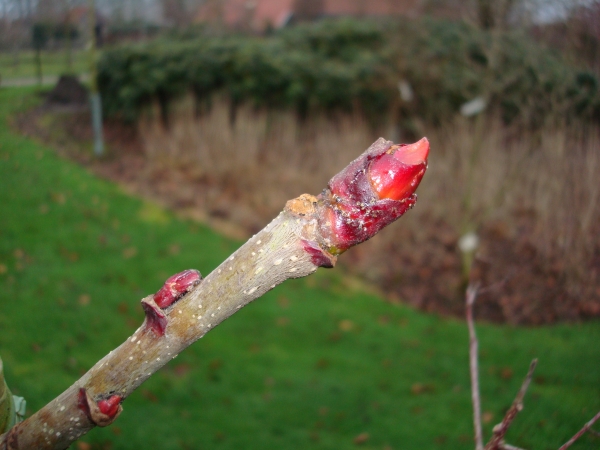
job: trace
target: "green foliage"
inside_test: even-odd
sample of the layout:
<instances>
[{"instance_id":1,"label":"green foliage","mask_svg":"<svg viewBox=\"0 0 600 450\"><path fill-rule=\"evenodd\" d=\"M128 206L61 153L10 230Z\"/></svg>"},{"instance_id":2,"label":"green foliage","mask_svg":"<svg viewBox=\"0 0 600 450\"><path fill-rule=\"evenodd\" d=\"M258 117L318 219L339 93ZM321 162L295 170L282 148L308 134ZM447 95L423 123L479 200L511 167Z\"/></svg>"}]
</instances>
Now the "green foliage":
<instances>
[{"instance_id":1,"label":"green foliage","mask_svg":"<svg viewBox=\"0 0 600 450\"><path fill-rule=\"evenodd\" d=\"M243 309L176 358L124 402L124 412L113 426L95 430L82 438L95 448L134 449L145 448L290 449L340 450L355 449L354 438L361 433L370 434L362 449L473 448L467 350L468 336L464 322L425 314L404 306L390 304L353 286L337 271L322 270L303 280L290 280ZM159 288L169 275L192 266L207 274L240 245L200 225L181 220L161 208L124 194L120 189L91 175L88 171L57 157L51 150L8 130L7 115L27 105L23 90L0 90L0 203L4 215L0 225L0 346L13 392L27 397L31 414L61 392L105 354L133 333L144 319L138 300ZM600 322L528 328L479 324L483 409L492 420L484 424L487 437L510 405L533 356L540 360L532 385L507 440L525 448L556 449L600 408L600 346ZM580 448L596 448L598 439L588 434L580 443Z\"/></svg>"},{"instance_id":2,"label":"green foliage","mask_svg":"<svg viewBox=\"0 0 600 450\"><path fill-rule=\"evenodd\" d=\"M35 23L32 27L32 44L35 50L39 50L44 49L47 43L50 38L50 28L48 24L42 23Z\"/></svg>"},{"instance_id":3,"label":"green foliage","mask_svg":"<svg viewBox=\"0 0 600 450\"><path fill-rule=\"evenodd\" d=\"M525 36L513 33L491 34L467 24L426 19L411 21L379 23L346 19L337 21L327 20L291 28L265 38L237 36L179 40L165 39L143 44L127 45L105 52L99 64L99 82L108 114L133 121L145 106L157 100L166 121L170 102L186 92L194 93L200 106L210 102L211 94L224 91L230 98L234 107L241 102L251 102L258 107L295 108L302 116L314 110L345 111L358 107L374 121L398 107L400 120L417 119L434 124L455 114L462 104L480 95L508 122L520 119L526 125L536 127L550 120L576 118L600 120L600 95L597 78L592 73L579 73L556 55L534 44ZM397 82L403 78L413 86L415 101L403 104L397 92Z\"/></svg>"},{"instance_id":4,"label":"green foliage","mask_svg":"<svg viewBox=\"0 0 600 450\"><path fill-rule=\"evenodd\" d=\"M392 34L395 41L391 46L397 51L399 66L398 72L402 73L412 85L416 96L412 113L429 123L437 123L450 116L464 103L478 96L484 97L492 109L500 114L507 123L517 121L527 126L537 128L549 121L558 119L562 121L577 118L600 120L600 95L586 88L580 79L583 75L569 65L556 54L540 46L527 36L517 32L510 32L491 34L468 24L430 20L417 22L409 22L397 27L397 32ZM597 78L590 74L591 78L597 83Z\"/></svg>"},{"instance_id":5,"label":"green foliage","mask_svg":"<svg viewBox=\"0 0 600 450\"><path fill-rule=\"evenodd\" d=\"M206 103L214 92L225 91L234 105L247 101L256 105L275 108L290 107L303 114L315 108L329 111L352 108L355 102L366 103L373 97L384 103L384 112L389 105L390 84L377 82L386 71L381 54L372 51L372 47L381 39L381 32L371 25L369 30L354 30L349 22L341 21L339 29L327 30L323 23L322 29L305 28L311 33L293 29L290 34L265 38L235 37L213 38L184 42L158 41L140 45L125 46L105 52L99 64L99 82L107 113L119 116L127 120L134 120L143 107L154 101L158 101L165 114L171 100L184 93L192 91L200 104Z\"/></svg>"},{"instance_id":6,"label":"green foliage","mask_svg":"<svg viewBox=\"0 0 600 450\"><path fill-rule=\"evenodd\" d=\"M55 39L59 41L70 39L76 39L79 35L79 30L74 24L67 23L41 22L37 22L32 25L31 31L32 33L32 44L34 49L39 50L44 49L48 43L50 39Z\"/></svg>"}]
</instances>

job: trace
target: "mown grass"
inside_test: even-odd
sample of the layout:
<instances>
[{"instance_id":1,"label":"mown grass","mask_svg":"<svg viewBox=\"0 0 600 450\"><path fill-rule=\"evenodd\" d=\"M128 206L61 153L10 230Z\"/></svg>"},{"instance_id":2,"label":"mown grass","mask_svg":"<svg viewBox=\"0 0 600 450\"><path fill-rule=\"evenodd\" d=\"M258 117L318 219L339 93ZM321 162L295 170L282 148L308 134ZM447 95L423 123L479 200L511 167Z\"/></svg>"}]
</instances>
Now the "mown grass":
<instances>
[{"instance_id":1,"label":"mown grass","mask_svg":"<svg viewBox=\"0 0 600 450\"><path fill-rule=\"evenodd\" d=\"M37 77L37 65L34 52L28 50L16 53L12 52L0 52L0 76L3 81L7 81L12 79L33 78ZM41 51L42 72L43 76L57 76L69 72L68 57L66 50L58 50L54 51ZM88 71L89 62L88 55L85 51L79 50L73 50L71 71L75 74L82 74Z\"/></svg>"},{"instance_id":2,"label":"mown grass","mask_svg":"<svg viewBox=\"0 0 600 450\"><path fill-rule=\"evenodd\" d=\"M349 449L358 447L354 440L360 433L369 433L361 449L473 448L467 353L467 331L464 323L414 311L402 305L394 305L355 287L337 271L319 271L317 275L283 284L236 314L161 370L124 403L124 412L112 428L96 429L82 439L98 449ZM62 391L104 354L122 342L143 321L138 299L158 289L167 275L193 266L206 274L239 245L196 223L182 220L154 205L126 195L118 187L98 179L76 165L56 157L52 150L11 131L7 123L9 115L33 102L30 89L0 90L0 349L11 390L27 398L30 414ZM575 433L600 407L600 322L527 329L479 324L483 402L487 435L511 402L533 356L540 360L525 406L509 434L509 442L526 448L553 449ZM598 448L600 440L590 435L583 438L572 449Z\"/></svg>"}]
</instances>

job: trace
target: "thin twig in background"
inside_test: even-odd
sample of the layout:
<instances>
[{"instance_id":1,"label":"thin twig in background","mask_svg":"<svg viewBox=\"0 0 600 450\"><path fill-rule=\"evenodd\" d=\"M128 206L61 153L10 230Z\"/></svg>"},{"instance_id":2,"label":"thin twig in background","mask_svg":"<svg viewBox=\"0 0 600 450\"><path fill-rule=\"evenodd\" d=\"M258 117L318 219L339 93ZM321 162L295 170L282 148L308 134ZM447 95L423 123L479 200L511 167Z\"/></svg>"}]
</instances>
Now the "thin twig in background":
<instances>
[{"instance_id":1,"label":"thin twig in background","mask_svg":"<svg viewBox=\"0 0 600 450\"><path fill-rule=\"evenodd\" d=\"M592 429L588 429L587 432L597 437L600 437L600 432L597 431Z\"/></svg>"},{"instance_id":2,"label":"thin twig in background","mask_svg":"<svg viewBox=\"0 0 600 450\"><path fill-rule=\"evenodd\" d=\"M475 330L473 315L473 305L475 301L479 287L479 282L468 286L466 293L466 319L468 324L469 336L469 357L470 365L471 387L473 411L474 430L475 434L476 450L483 450L483 439L481 419L481 407L479 386L478 365L478 343Z\"/></svg>"},{"instance_id":3,"label":"thin twig in background","mask_svg":"<svg viewBox=\"0 0 600 450\"><path fill-rule=\"evenodd\" d=\"M580 431L575 434L572 438L559 448L559 450L565 450L568 448L578 439L586 432L591 432L590 428L600 417L600 410L590 421L586 423ZM595 434L597 433L592 433Z\"/></svg>"},{"instance_id":4,"label":"thin twig in background","mask_svg":"<svg viewBox=\"0 0 600 450\"><path fill-rule=\"evenodd\" d=\"M488 444L486 445L485 450L494 450L506 448L506 444L503 443L503 439L517 414L523 409L523 400L532 378L537 363L537 359L533 359L531 363L528 372L518 393L510 408L505 415L501 423L495 426L493 430L493 435Z\"/></svg>"},{"instance_id":5,"label":"thin twig in background","mask_svg":"<svg viewBox=\"0 0 600 450\"><path fill-rule=\"evenodd\" d=\"M500 447L501 450L524 450L524 449L504 443Z\"/></svg>"}]
</instances>

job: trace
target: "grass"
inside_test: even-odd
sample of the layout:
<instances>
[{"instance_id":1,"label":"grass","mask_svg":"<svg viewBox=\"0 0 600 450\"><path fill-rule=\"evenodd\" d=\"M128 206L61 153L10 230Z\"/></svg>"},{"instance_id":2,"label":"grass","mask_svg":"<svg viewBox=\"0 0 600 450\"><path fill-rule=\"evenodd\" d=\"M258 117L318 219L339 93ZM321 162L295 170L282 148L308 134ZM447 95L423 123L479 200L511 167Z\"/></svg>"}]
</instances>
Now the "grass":
<instances>
[{"instance_id":1,"label":"grass","mask_svg":"<svg viewBox=\"0 0 600 450\"><path fill-rule=\"evenodd\" d=\"M3 81L8 81L12 79L37 78L37 66L35 60L35 52L28 50L17 53L5 52L0 52L0 76ZM68 72L67 54L66 50L58 50L54 51L42 51L41 55L43 76L56 76ZM74 50L72 53L72 72L76 74L82 74L88 71L89 62L87 52L80 50Z\"/></svg>"},{"instance_id":2,"label":"grass","mask_svg":"<svg viewBox=\"0 0 600 450\"><path fill-rule=\"evenodd\" d=\"M405 306L390 304L353 286L339 271L322 271L308 278L284 283L222 324L154 376L124 403L124 413L112 427L94 430L82 439L94 448L131 449L353 449L357 435L369 433L361 449L473 448L467 353L468 332L463 322L417 312ZM193 266L206 274L241 244L224 238L204 226L179 219L156 205L133 198L28 138L16 135L7 124L8 116L34 102L28 89L0 89L0 352L4 361L6 379L15 394L27 397L29 414L53 398L102 356L126 339L143 320L138 300L159 288L167 275ZM522 413L516 419L508 441L524 448L555 449L577 431L600 407L600 321L580 324L525 328L479 324L483 403L487 435L511 402L533 356L541 360ZM589 434L571 448L575 450L597 448L599 440Z\"/></svg>"}]
</instances>

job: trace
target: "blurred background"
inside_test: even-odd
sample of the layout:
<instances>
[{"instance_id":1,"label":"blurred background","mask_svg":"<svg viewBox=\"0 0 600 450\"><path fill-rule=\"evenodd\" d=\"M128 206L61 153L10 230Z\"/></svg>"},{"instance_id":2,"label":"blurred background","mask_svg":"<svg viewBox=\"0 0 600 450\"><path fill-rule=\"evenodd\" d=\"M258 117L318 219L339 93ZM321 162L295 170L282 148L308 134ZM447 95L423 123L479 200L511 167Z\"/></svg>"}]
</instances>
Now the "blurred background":
<instances>
[{"instance_id":1,"label":"blurred background","mask_svg":"<svg viewBox=\"0 0 600 450\"><path fill-rule=\"evenodd\" d=\"M288 198L325 184L329 177L379 136L406 143L427 135L434 151L428 176L423 183L419 206L402 225L352 254L344 264L397 297L426 310L462 315L462 296L469 279L504 285L483 298L479 314L491 320L536 324L600 315L599 184L598 123L600 116L599 70L600 4L596 1L525 0L479 1L311 1L75 0L3 0L0 9L0 72L4 85L55 83L59 74L78 74L83 81L90 79L89 42L93 31L98 49L98 83L105 107L110 163L137 156L135 173L121 174L126 179L136 178L139 190L205 219L221 219L239 228L238 238L260 229ZM462 252L457 244L462 236L473 237L476 248ZM76 96L71 85L60 86L54 100L61 102L61 93ZM83 118L70 124L80 128L90 121ZM77 101L87 103L86 95L79 92ZM383 251L389 258L371 257Z\"/></svg>"},{"instance_id":2,"label":"blurred background","mask_svg":"<svg viewBox=\"0 0 600 450\"><path fill-rule=\"evenodd\" d=\"M600 257L600 1L589 0L0 0L0 89L3 220L0 231L0 281L3 285L0 346L11 388L39 408L60 385L55 378L42 378L35 368L54 360L66 383L122 340L122 331L136 328L141 316L130 300L157 290L166 277L189 266L206 272L278 214L287 199L321 190L330 178L380 136L396 142L412 142L426 135L431 143L429 168L418 191L418 205L398 223L340 258L341 270L274 290L259 306L251 305L218 329L223 331L152 379L130 409L138 411L117 431L101 431L78 448L138 448L152 441L135 422L169 404L161 418L168 448L442 448L471 448L464 314L464 291L471 282L484 286L475 309L487 346L482 373L490 378L486 427L498 422L532 356L550 358L533 388L538 404L514 435L525 447L554 448L598 408L599 367ZM102 99L104 145L99 153L88 101L90 90ZM93 342L82 318L108 333L107 343ZM47 332L58 326L63 337L50 345ZM201 437L194 435L190 417L205 424ZM599 441L591 435L577 448L597 448ZM248 420L234 425L229 418L247 414ZM205 388L190 388L200 378Z\"/></svg>"}]
</instances>

